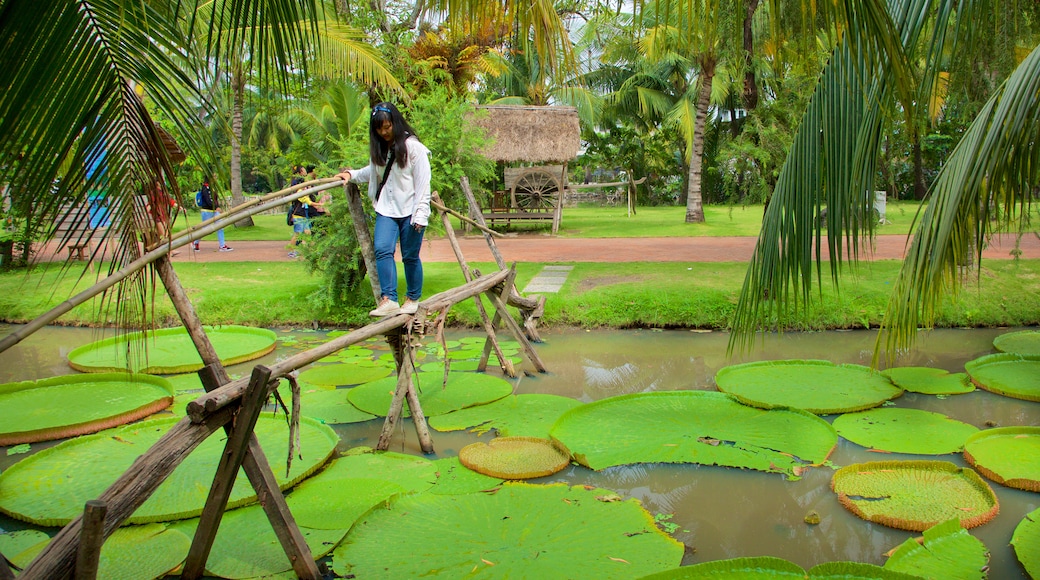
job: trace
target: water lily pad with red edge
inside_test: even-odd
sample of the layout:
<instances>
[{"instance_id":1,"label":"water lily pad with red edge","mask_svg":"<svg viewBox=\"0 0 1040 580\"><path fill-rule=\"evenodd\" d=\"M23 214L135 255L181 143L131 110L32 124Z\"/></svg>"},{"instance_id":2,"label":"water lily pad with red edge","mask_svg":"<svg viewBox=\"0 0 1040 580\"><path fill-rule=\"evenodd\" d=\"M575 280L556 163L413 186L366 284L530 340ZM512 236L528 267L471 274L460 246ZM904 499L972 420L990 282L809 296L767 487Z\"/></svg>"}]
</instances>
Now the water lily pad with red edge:
<instances>
[{"instance_id":1,"label":"water lily pad with red edge","mask_svg":"<svg viewBox=\"0 0 1040 580\"><path fill-rule=\"evenodd\" d=\"M978 358L965 364L969 376L975 385L985 390L1009 397L1032 401L1040 402L1040 356L1024 356L1007 353L998 353Z\"/></svg>"},{"instance_id":2,"label":"water lily pad with red edge","mask_svg":"<svg viewBox=\"0 0 1040 580\"><path fill-rule=\"evenodd\" d=\"M893 408L877 408L859 412L842 414L831 423L839 435L860 446L888 452L933 455L955 453L963 449L965 440L979 431L976 427L950 418L942 414L915 409Z\"/></svg>"},{"instance_id":3,"label":"water lily pad with red edge","mask_svg":"<svg viewBox=\"0 0 1040 580\"><path fill-rule=\"evenodd\" d=\"M197 371L203 367L202 360L184 327L157 329L146 333L132 332L100 340L74 349L67 354L71 368L85 372L113 372L127 370L152 374L175 374ZM266 329L232 325L203 328L225 367L258 358L274 350L277 337L274 332Z\"/></svg>"},{"instance_id":4,"label":"water lily pad with red edge","mask_svg":"<svg viewBox=\"0 0 1040 580\"><path fill-rule=\"evenodd\" d=\"M446 388L443 383L443 373L421 372L415 374L418 381L418 396L424 415L431 417L472 406L489 403L512 394L513 385L504 379L499 377L478 373L449 372ZM364 384L350 389L348 395L350 402L363 411L384 417L389 409L397 384L397 377L393 376ZM405 405L403 416L411 416L407 406Z\"/></svg>"},{"instance_id":5,"label":"water lily pad with red edge","mask_svg":"<svg viewBox=\"0 0 1040 580\"><path fill-rule=\"evenodd\" d=\"M897 386L907 391L924 394L935 395L945 395L971 393L975 390L966 373L951 373L943 369L927 367L895 367L882 371L882 374L887 377Z\"/></svg>"},{"instance_id":6,"label":"water lily pad with red edge","mask_svg":"<svg viewBox=\"0 0 1040 580\"><path fill-rule=\"evenodd\" d=\"M970 529L990 521L999 511L997 498L992 490L980 476L971 469L961 468L950 462L922 461L882 461L849 465L836 471L832 478L831 485L842 505L863 519L898 529L921 531L950 519L957 519L963 527Z\"/></svg>"},{"instance_id":7,"label":"water lily pad with red edge","mask_svg":"<svg viewBox=\"0 0 1040 580\"><path fill-rule=\"evenodd\" d=\"M205 571L207 575L221 578L238 579L269 577L292 569L292 565L261 506L252 506L226 511L223 516L211 550L206 562ZM347 529L315 529L300 525L299 529L314 558L319 559L327 555L347 533ZM195 518L171 524L171 528L193 537L199 521Z\"/></svg>"},{"instance_id":8,"label":"water lily pad with red edge","mask_svg":"<svg viewBox=\"0 0 1040 580\"><path fill-rule=\"evenodd\" d=\"M962 528L957 519L952 519L925 530L923 534L923 541L910 537L893 552L884 566L885 569L901 572L924 578L939 578L951 580L983 580L986 576L986 567L988 563L988 552L985 545Z\"/></svg>"},{"instance_id":9,"label":"water lily pad with red edge","mask_svg":"<svg viewBox=\"0 0 1040 580\"><path fill-rule=\"evenodd\" d=\"M0 384L0 446L5 446L66 438L96 432L140 419L169 407L173 401L173 389L169 382L159 377L125 373L118 373L65 375L36 381Z\"/></svg>"},{"instance_id":10,"label":"water lily pad with red edge","mask_svg":"<svg viewBox=\"0 0 1040 580\"><path fill-rule=\"evenodd\" d=\"M365 366L344 363L340 364L332 364L313 367L301 373L300 380L316 385L337 386L362 384L389 376L393 371L392 367L384 365L378 366Z\"/></svg>"},{"instance_id":11,"label":"water lily pad with red edge","mask_svg":"<svg viewBox=\"0 0 1040 580\"><path fill-rule=\"evenodd\" d=\"M548 394L523 394L508 396L488 404L472 407L433 417L430 421L430 426L439 431L451 431L469 428L471 432L481 435L494 428L500 436L514 436L547 437L552 426L563 413L583 403L576 399Z\"/></svg>"},{"instance_id":12,"label":"water lily pad with red edge","mask_svg":"<svg viewBox=\"0 0 1040 580\"><path fill-rule=\"evenodd\" d=\"M428 491L431 493L449 495L457 495L492 490L502 484L503 479L488 476L469 469L462 464L456 455L435 460L437 481L435 485Z\"/></svg>"},{"instance_id":13,"label":"water lily pad with red edge","mask_svg":"<svg viewBox=\"0 0 1040 580\"><path fill-rule=\"evenodd\" d=\"M488 476L511 480L543 477L559 472L570 463L570 454L558 442L534 437L499 437L487 443L477 442L463 447L459 452L460 462L468 468Z\"/></svg>"},{"instance_id":14,"label":"water lily pad with red edge","mask_svg":"<svg viewBox=\"0 0 1040 580\"><path fill-rule=\"evenodd\" d=\"M62 526L81 514L85 501L98 497L148 449L181 418L171 417L152 420L69 440L25 458L0 474L0 511L16 519L44 526ZM149 499L130 516L127 522L133 524L189 518L201 513L226 439L217 433L208 438L183 461ZM310 475L331 456L339 439L331 428L305 417L300 422L300 456L294 457L291 473L286 477L284 465L288 444L288 429L285 419L264 414L258 421L254 431L271 464L280 488L289 488ZM243 472L239 472L229 502L230 508L256 501L256 495Z\"/></svg>"},{"instance_id":15,"label":"water lily pad with red edge","mask_svg":"<svg viewBox=\"0 0 1040 580\"><path fill-rule=\"evenodd\" d=\"M912 580L918 577L887 571L880 567L869 564L853 562L831 562L818 565L807 572L799 566L784 559L773 557L747 557L705 562L646 576L639 580L693 580L697 579L726 580L786 579L841 580Z\"/></svg>"},{"instance_id":16,"label":"water lily pad with red edge","mask_svg":"<svg viewBox=\"0 0 1040 580\"><path fill-rule=\"evenodd\" d=\"M658 529L651 515L634 500L608 502L596 500L607 491L576 486L506 483L497 492L460 495L415 494L395 497L388 507L375 509L359 521L333 553L333 571L342 576L352 574L359 578L387 577L404 578L455 578L484 576L498 578L563 578L630 579L679 566L684 546Z\"/></svg>"},{"instance_id":17,"label":"water lily pad with red edge","mask_svg":"<svg viewBox=\"0 0 1040 580\"><path fill-rule=\"evenodd\" d=\"M987 478L1005 486L1029 491L1040 492L1040 426L995 428L980 432L968 438L965 444L964 456L966 461Z\"/></svg>"},{"instance_id":18,"label":"water lily pad with red edge","mask_svg":"<svg viewBox=\"0 0 1040 580\"><path fill-rule=\"evenodd\" d=\"M824 462L837 443L837 434L829 423L810 413L797 409L780 409L764 410L744 405L731 396L722 393L702 391L658 391L617 396L582 405L564 413L552 428L551 435L568 449L577 462L596 470L618 465L638 463L694 463L747 468L796 476L803 468Z\"/></svg>"},{"instance_id":19,"label":"water lily pad with red edge","mask_svg":"<svg viewBox=\"0 0 1040 580\"><path fill-rule=\"evenodd\" d=\"M1011 540L1011 544L1019 561L1032 578L1040 578L1040 508L1026 515L1016 527Z\"/></svg>"},{"instance_id":20,"label":"water lily pad with red edge","mask_svg":"<svg viewBox=\"0 0 1040 580\"><path fill-rule=\"evenodd\" d=\"M1040 330L1024 330L1006 333L993 338L993 347L1002 352L1028 356L1040 356Z\"/></svg>"},{"instance_id":21,"label":"water lily pad with red edge","mask_svg":"<svg viewBox=\"0 0 1040 580\"><path fill-rule=\"evenodd\" d=\"M837 365L828 361L816 360L778 360L774 361L760 361L724 367L716 375L715 379L718 390L731 394L746 404L762 408L790 407L802 409L817 414L844 413L872 408L901 395L903 391L882 375L864 366L847 364Z\"/></svg>"}]
</instances>

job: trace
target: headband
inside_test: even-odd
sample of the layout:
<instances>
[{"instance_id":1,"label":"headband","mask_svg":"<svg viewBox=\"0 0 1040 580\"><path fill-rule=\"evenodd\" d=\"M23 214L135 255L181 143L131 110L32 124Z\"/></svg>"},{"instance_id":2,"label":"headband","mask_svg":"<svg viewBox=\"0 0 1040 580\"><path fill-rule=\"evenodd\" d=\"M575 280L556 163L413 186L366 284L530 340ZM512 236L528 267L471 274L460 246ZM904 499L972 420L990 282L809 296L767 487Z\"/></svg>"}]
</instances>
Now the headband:
<instances>
[{"instance_id":1,"label":"headband","mask_svg":"<svg viewBox=\"0 0 1040 580\"><path fill-rule=\"evenodd\" d=\"M378 105L376 106L375 106L372 112L373 117L376 113L380 112L383 112L391 115L391 111L387 106L383 105Z\"/></svg>"}]
</instances>

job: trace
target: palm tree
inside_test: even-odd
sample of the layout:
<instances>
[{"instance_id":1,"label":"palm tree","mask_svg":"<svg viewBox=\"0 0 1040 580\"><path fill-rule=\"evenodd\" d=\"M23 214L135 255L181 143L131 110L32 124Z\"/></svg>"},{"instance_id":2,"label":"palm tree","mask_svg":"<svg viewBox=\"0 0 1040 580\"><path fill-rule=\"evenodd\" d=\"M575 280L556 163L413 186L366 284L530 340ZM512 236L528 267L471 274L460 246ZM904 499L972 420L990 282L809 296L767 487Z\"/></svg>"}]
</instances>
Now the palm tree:
<instances>
[{"instance_id":1,"label":"palm tree","mask_svg":"<svg viewBox=\"0 0 1040 580\"><path fill-rule=\"evenodd\" d=\"M888 7L878 0L843 3L838 14L845 31L812 97L766 213L754 257L750 263L735 317L731 348L751 346L755 331L770 320L783 320L812 298L813 281L823 279L823 260L830 259L830 278L837 285L844 261L857 259L861 242L873 233L871 199L864 193L872 191L884 107L902 112L910 121L915 117L916 97L935 82L942 70L942 56L957 32L971 28L993 5L939 0L903 0ZM989 235L1001 228L1024 230L1028 225L1029 198L1040 174L1036 137L1040 130L1040 48L1035 48L994 92L966 132L930 189L928 208L921 214L886 313L877 348L887 345L888 356L912 344L917 328L932 324L938 303L963 283L959 267L968 256L977 261ZM911 62L915 55L925 61L921 78L913 77ZM823 206L828 208L826 227L817 219Z\"/></svg>"}]
</instances>

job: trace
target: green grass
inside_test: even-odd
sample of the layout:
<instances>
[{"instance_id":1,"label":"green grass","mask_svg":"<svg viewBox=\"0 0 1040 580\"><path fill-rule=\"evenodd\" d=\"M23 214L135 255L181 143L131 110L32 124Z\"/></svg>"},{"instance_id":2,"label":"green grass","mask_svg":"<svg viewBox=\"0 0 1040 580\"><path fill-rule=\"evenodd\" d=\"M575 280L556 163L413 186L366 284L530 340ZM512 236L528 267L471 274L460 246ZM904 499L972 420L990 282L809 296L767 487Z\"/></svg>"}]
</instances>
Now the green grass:
<instances>
[{"instance_id":1,"label":"green grass","mask_svg":"<svg viewBox=\"0 0 1040 580\"><path fill-rule=\"evenodd\" d=\"M543 325L622 328L639 327L728 329L746 267L744 263L577 263L560 292L548 295ZM359 326L371 321L366 312L374 305L367 282L345 308L330 312L314 308L307 297L319 288L318 278L309 274L304 262L271 263L177 263L176 270L202 320L209 324L235 323L269 327L290 326ZM1040 260L993 260L985 262L980 282L971 282L939 311L938 327L1035 325L1040 323L1040 302L1018 298L1040 292ZM900 264L894 260L861 264L855 276L847 277L840 294L827 285L811 305L801 307L798 319L785 322L785 328L807 330L876 327L881 320ZM23 272L0 274L0 320L18 323L32 319L93 282L68 276L58 281L58 267L36 269L29 277ZM425 265L425 297L460 285L464 281L456 264L433 263ZM111 316L95 317L96 302L82 305L60 319L59 323L79 325L113 324ZM451 309L448 320L451 325L476 327L480 322L473 301L464 301ZM164 294L155 301L155 317L160 326L179 324L175 311ZM542 264L520 263L516 285L521 290L541 270ZM488 273L495 268L489 263L470 264Z\"/></svg>"},{"instance_id":2,"label":"green grass","mask_svg":"<svg viewBox=\"0 0 1040 580\"><path fill-rule=\"evenodd\" d=\"M235 227L225 228L225 237L227 241L276 241L283 240L287 242L292 235L292 227L285 224L285 215L281 213L277 215L253 215L254 226L241 228ZM188 224L195 225L201 222L201 216L196 210L188 213L187 222L183 214L179 215L173 229L175 233L184 230ZM216 242L217 238L216 234L212 234L202 239L206 241Z\"/></svg>"}]
</instances>

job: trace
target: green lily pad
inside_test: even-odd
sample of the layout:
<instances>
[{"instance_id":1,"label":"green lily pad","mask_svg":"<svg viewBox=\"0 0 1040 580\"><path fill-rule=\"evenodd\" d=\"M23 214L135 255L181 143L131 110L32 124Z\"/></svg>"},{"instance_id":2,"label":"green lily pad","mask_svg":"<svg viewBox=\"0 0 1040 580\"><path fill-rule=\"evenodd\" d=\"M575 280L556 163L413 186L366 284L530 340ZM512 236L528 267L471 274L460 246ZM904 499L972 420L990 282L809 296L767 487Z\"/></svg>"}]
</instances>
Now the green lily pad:
<instances>
[{"instance_id":1,"label":"green lily pad","mask_svg":"<svg viewBox=\"0 0 1040 580\"><path fill-rule=\"evenodd\" d=\"M392 496L407 491L402 487L386 480L339 477L335 475L323 476L324 472L306 480L286 496L286 501L297 523L301 526L317 529L349 529L355 521L373 507L387 500Z\"/></svg>"},{"instance_id":2,"label":"green lily pad","mask_svg":"<svg viewBox=\"0 0 1040 580\"><path fill-rule=\"evenodd\" d=\"M205 567L206 574L222 578L239 579L266 577L292 570L292 565L280 543L262 507L257 505L231 510L224 513ZM300 526L300 531L314 558L323 558L347 533L347 529L317 529ZM171 527L189 536L194 536L199 520L196 518L175 523Z\"/></svg>"},{"instance_id":3,"label":"green lily pad","mask_svg":"<svg viewBox=\"0 0 1040 580\"><path fill-rule=\"evenodd\" d=\"M988 552L985 545L962 528L957 518L938 524L924 531L922 543L910 537L894 551L883 567L887 570L898 571L924 578L939 578L953 580L984 580L987 576Z\"/></svg>"},{"instance_id":4,"label":"green lily pad","mask_svg":"<svg viewBox=\"0 0 1040 580\"><path fill-rule=\"evenodd\" d=\"M469 428L471 432L481 435L494 428L500 436L510 436L547 437L552 426L563 413L582 404L577 399L548 394L523 394L508 396L488 404L455 411L434 417L429 422L431 427L439 431L455 431Z\"/></svg>"},{"instance_id":5,"label":"green lily pad","mask_svg":"<svg viewBox=\"0 0 1040 580\"><path fill-rule=\"evenodd\" d=\"M723 580L789 579L838 580L919 580L914 576L886 570L880 567L869 564L853 562L828 562L814 567L807 572L799 566L786 560L774 557L747 557L705 562L643 577L641 580L689 580L700 579Z\"/></svg>"},{"instance_id":6,"label":"green lily pad","mask_svg":"<svg viewBox=\"0 0 1040 580\"><path fill-rule=\"evenodd\" d=\"M301 373L300 380L313 384L332 386L355 385L369 382L389 376L394 370L388 366L365 366L350 364L333 364L313 367Z\"/></svg>"},{"instance_id":7,"label":"green lily pad","mask_svg":"<svg viewBox=\"0 0 1040 580\"><path fill-rule=\"evenodd\" d=\"M723 393L700 391L662 391L618 396L579 406L561 415L550 434L568 448L577 462L596 470L617 465L637 463L695 463L746 468L794 475L807 465L819 464L825 461L837 443L837 434L828 422L810 413L796 409L775 409L766 411L741 404L735 398Z\"/></svg>"},{"instance_id":8,"label":"green lily pad","mask_svg":"<svg viewBox=\"0 0 1040 580\"><path fill-rule=\"evenodd\" d=\"M975 385L985 390L1009 397L1031 401L1040 402L1040 356L1024 356L1007 353L998 353L978 358L965 364L968 374Z\"/></svg>"},{"instance_id":9,"label":"green lily pad","mask_svg":"<svg viewBox=\"0 0 1040 580\"><path fill-rule=\"evenodd\" d=\"M993 347L1002 352L1016 354L1026 356L1040 356L1040 330L1025 330L1007 333L997 336L993 341Z\"/></svg>"},{"instance_id":10,"label":"green lily pad","mask_svg":"<svg viewBox=\"0 0 1040 580\"><path fill-rule=\"evenodd\" d=\"M933 395L941 395L960 394L973 392L974 388L966 373L951 373L943 369L927 367L895 367L881 372L887 377L898 387L911 392Z\"/></svg>"},{"instance_id":11,"label":"green lily pad","mask_svg":"<svg viewBox=\"0 0 1040 580\"><path fill-rule=\"evenodd\" d=\"M889 452L934 455L953 453L963 450L965 440L979 431L976 427L950 418L942 414L914 409L892 408L878 408L860 412L844 414L836 418L832 424L839 435L861 446Z\"/></svg>"},{"instance_id":12,"label":"green lily pad","mask_svg":"<svg viewBox=\"0 0 1040 580\"><path fill-rule=\"evenodd\" d=\"M418 372L415 376L418 380L419 401L425 416L431 417L464 408L488 403L507 396L512 393L513 385L502 378L478 373L463 373L449 372L447 386L443 387L443 373ZM388 412L397 383L397 377L394 376L364 384L349 390L348 397L349 401L363 411L384 417ZM405 404L403 416L411 416Z\"/></svg>"},{"instance_id":13,"label":"green lily pad","mask_svg":"<svg viewBox=\"0 0 1040 580\"><path fill-rule=\"evenodd\" d=\"M1029 491L1040 492L1040 427L1005 427L991 429L980 432L968 438L965 444L964 455L966 461L987 478L1005 486Z\"/></svg>"},{"instance_id":14,"label":"green lily pad","mask_svg":"<svg viewBox=\"0 0 1040 580\"><path fill-rule=\"evenodd\" d=\"M606 490L588 490L581 486L506 484L494 494L441 495L425 494L396 497L387 509L374 510L356 524L334 552L334 571L339 575L353 574L359 578L385 576L390 569L399 578L458 578L480 574L498 578L634 578L678 566L683 554L683 545L657 529L651 516L635 500L608 502L596 500Z\"/></svg>"},{"instance_id":15,"label":"green lily pad","mask_svg":"<svg viewBox=\"0 0 1040 580\"><path fill-rule=\"evenodd\" d=\"M376 418L376 416L358 409L348 401L346 389L334 389L309 392L301 395L302 414L326 424L338 424L359 423Z\"/></svg>"},{"instance_id":16,"label":"green lily pad","mask_svg":"<svg viewBox=\"0 0 1040 580\"><path fill-rule=\"evenodd\" d=\"M185 373L164 377L172 386L175 394L191 392L199 393L204 392L204 388L197 373Z\"/></svg>"},{"instance_id":17,"label":"green lily pad","mask_svg":"<svg viewBox=\"0 0 1040 580\"><path fill-rule=\"evenodd\" d=\"M123 373L106 373L86 375L67 375L36 381L0 384L0 446L4 446L66 438L95 432L137 420L169 407L173 400L173 387L164 379L148 375Z\"/></svg>"},{"instance_id":18,"label":"green lily pad","mask_svg":"<svg viewBox=\"0 0 1040 580\"><path fill-rule=\"evenodd\" d=\"M112 372L128 370L152 374L176 374L200 370L204 365L187 332L183 327L156 330L148 333L134 332L104 339L73 349L68 355L69 364L77 370L88 372ZM217 327L203 327L224 366L228 366L260 357L274 350L277 337L273 331L243 326L230 325Z\"/></svg>"},{"instance_id":19,"label":"green lily pad","mask_svg":"<svg viewBox=\"0 0 1040 580\"><path fill-rule=\"evenodd\" d=\"M39 530L21 530L0 534L0 554L20 568L24 568L31 560L32 554L26 554L23 558L22 554L31 548L39 544L47 545L51 537Z\"/></svg>"},{"instance_id":20,"label":"green lily pad","mask_svg":"<svg viewBox=\"0 0 1040 580\"><path fill-rule=\"evenodd\" d=\"M378 451L365 447L358 447L350 450L330 465L323 473L329 472L336 477L353 478L379 479L395 483L410 492L419 492L427 490L435 484L437 467L426 458L388 451Z\"/></svg>"},{"instance_id":21,"label":"green lily pad","mask_svg":"<svg viewBox=\"0 0 1040 580\"><path fill-rule=\"evenodd\" d=\"M433 461L437 468L437 483L429 491L430 493L448 495L457 495L491 490L502 484L503 479L488 476L470 469L461 464L458 456L450 456Z\"/></svg>"},{"instance_id":22,"label":"green lily pad","mask_svg":"<svg viewBox=\"0 0 1040 580\"><path fill-rule=\"evenodd\" d=\"M731 394L746 404L762 408L790 407L802 409L817 414L844 413L872 408L901 395L903 391L885 377L863 366L846 364L837 365L828 361L812 360L778 360L753 362L725 367L716 374L715 380L719 391Z\"/></svg>"},{"instance_id":23,"label":"green lily pad","mask_svg":"<svg viewBox=\"0 0 1040 580\"><path fill-rule=\"evenodd\" d=\"M149 448L180 419L172 417L139 423L66 441L25 458L0 474L0 511L14 518L44 526L63 526L82 513L84 503L99 496ZM188 456L156 491L126 522L132 524L182 519L196 516L201 512L225 443L222 433L214 433ZM287 457L288 431L284 418L262 415L254 431L272 465L280 487L285 490L307 477L330 457L339 439L332 429L305 417L301 420L300 437L302 459L295 456L290 474L286 478L284 468L276 467ZM239 472L228 504L232 508L255 501L256 496L244 473Z\"/></svg>"},{"instance_id":24,"label":"green lily pad","mask_svg":"<svg viewBox=\"0 0 1040 580\"><path fill-rule=\"evenodd\" d=\"M460 462L470 469L489 476L512 480L519 479L530 479L551 475L564 469L570 462L570 454L557 443L548 439L532 437L499 437L487 443L477 442L463 447L459 452Z\"/></svg>"},{"instance_id":25,"label":"green lily pad","mask_svg":"<svg viewBox=\"0 0 1040 580\"><path fill-rule=\"evenodd\" d=\"M913 531L922 531L950 519L957 519L964 528L972 528L990 521L998 512L998 503L995 494L980 476L970 469L957 467L954 463L939 461L882 461L850 465L835 471L831 485L842 505L863 519L895 528Z\"/></svg>"},{"instance_id":26,"label":"green lily pad","mask_svg":"<svg viewBox=\"0 0 1040 580\"><path fill-rule=\"evenodd\" d=\"M1016 527L1011 540L1011 544L1019 561L1031 578L1040 578L1040 508L1026 515Z\"/></svg>"}]
</instances>

